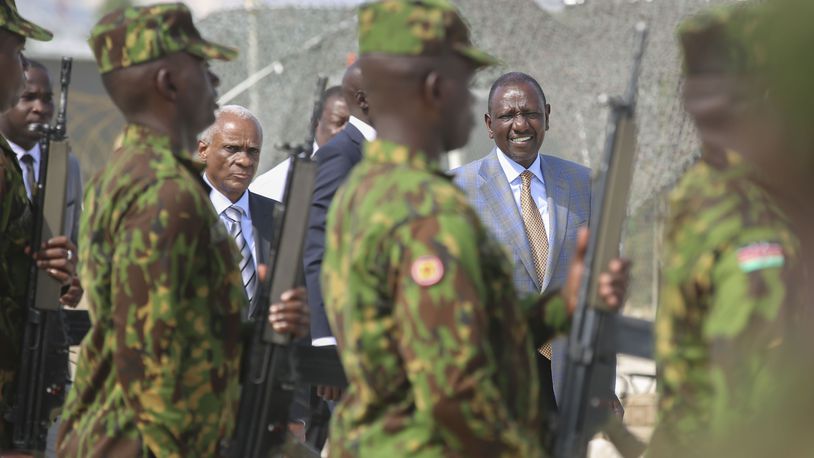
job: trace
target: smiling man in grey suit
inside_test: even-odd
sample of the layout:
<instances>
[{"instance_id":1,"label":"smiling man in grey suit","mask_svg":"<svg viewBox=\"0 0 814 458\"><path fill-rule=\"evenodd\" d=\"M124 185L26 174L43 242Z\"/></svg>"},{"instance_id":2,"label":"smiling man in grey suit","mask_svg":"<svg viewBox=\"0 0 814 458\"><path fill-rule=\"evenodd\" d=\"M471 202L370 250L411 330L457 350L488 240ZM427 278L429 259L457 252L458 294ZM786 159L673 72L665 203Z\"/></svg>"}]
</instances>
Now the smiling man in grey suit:
<instances>
[{"instance_id":1,"label":"smiling man in grey suit","mask_svg":"<svg viewBox=\"0 0 814 458\"><path fill-rule=\"evenodd\" d=\"M257 278L256 271L258 264L268 264L272 240L272 219L275 212L275 201L251 192L247 189L257 170L263 137L262 127L256 117L246 108L236 105L227 105L216 111L216 120L200 137L198 148L199 157L205 162L206 167L203 178L211 188L210 197L216 212L236 242L242 258L240 264L244 288L249 299L249 309L243 311L242 316L244 321L254 317L258 310Z\"/></svg>"},{"instance_id":2,"label":"smiling man in grey suit","mask_svg":"<svg viewBox=\"0 0 814 458\"><path fill-rule=\"evenodd\" d=\"M496 80L490 91L485 122L490 137L496 146L487 156L454 170L455 181L466 193L482 221L505 248L513 263L513 283L520 294L542 293L545 289L559 287L566 279L579 228L588 224L591 210L590 170L584 166L539 152L549 126L550 106L539 83L526 73L512 72L503 75ZM553 397L559 393L564 370L565 344L561 338L539 350L546 358L539 358L543 396Z\"/></svg>"}]
</instances>

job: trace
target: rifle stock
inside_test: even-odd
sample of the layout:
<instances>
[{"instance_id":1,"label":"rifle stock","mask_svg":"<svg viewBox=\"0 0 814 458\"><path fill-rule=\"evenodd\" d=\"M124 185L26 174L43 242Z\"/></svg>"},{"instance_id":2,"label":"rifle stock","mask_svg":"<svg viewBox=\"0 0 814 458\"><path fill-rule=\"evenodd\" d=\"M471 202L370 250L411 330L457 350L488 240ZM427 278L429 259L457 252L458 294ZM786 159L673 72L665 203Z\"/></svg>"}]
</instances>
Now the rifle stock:
<instances>
[{"instance_id":1,"label":"rifle stock","mask_svg":"<svg viewBox=\"0 0 814 458\"><path fill-rule=\"evenodd\" d=\"M592 192L599 205L592 216L592 226L585 261L587 267L580 286L578 307L574 315L568 342L566 372L554 445L554 456L561 458L586 457L588 441L601 429L614 432L613 437L629 439L633 436L620 433L619 428L625 429L623 424L610 416L610 389L614 381L618 342L624 338L628 325L640 325L606 310L598 294L598 277L612 259L618 256L623 226L627 211L627 203L634 170L636 143L635 113L639 74L647 37L647 28L642 22L636 26L636 48L631 79L624 99L610 99L611 109L602 161L594 180ZM643 450L642 444L626 443L618 448L629 456L638 456ZM636 342L648 342L644 336Z\"/></svg>"},{"instance_id":2,"label":"rifle stock","mask_svg":"<svg viewBox=\"0 0 814 458\"><path fill-rule=\"evenodd\" d=\"M17 395L10 414L10 421L14 424L12 440L15 449L22 450L41 451L45 449L48 429L54 419L56 410L63 403L65 386L69 379L67 360L68 339L59 316L60 310L59 298L63 286L32 262L27 287L26 314L20 369L16 377ZM34 225L31 241L31 247L39 247L41 242L61 233L63 229L68 166L68 146L66 133L67 101L72 59L67 57L62 59L60 104L56 126L30 125L30 129L43 133L39 174L39 181L33 203L34 209Z\"/></svg>"}]
</instances>

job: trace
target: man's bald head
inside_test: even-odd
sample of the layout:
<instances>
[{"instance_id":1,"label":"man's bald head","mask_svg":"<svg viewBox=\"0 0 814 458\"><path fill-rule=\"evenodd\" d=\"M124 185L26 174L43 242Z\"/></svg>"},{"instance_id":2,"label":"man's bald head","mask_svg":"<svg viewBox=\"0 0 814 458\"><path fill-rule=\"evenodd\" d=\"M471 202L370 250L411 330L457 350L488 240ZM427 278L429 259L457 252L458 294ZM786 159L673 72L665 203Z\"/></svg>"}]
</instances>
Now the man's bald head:
<instances>
[{"instance_id":1,"label":"man's bald head","mask_svg":"<svg viewBox=\"0 0 814 458\"><path fill-rule=\"evenodd\" d=\"M368 124L372 124L368 114L369 107L364 86L364 79L359 61L357 60L347 68L342 80L342 93L347 104L351 115L363 121Z\"/></svg>"}]
</instances>

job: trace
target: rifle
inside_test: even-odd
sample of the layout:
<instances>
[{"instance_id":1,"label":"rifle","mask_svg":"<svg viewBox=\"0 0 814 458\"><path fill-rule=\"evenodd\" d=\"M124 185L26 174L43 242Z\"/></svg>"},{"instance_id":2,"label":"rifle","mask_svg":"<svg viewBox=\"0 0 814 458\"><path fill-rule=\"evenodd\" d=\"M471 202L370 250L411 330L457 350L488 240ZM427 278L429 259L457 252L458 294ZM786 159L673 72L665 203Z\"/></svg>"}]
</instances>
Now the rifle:
<instances>
[{"instance_id":1,"label":"rifle","mask_svg":"<svg viewBox=\"0 0 814 458\"><path fill-rule=\"evenodd\" d=\"M16 450L45 450L48 427L53 423L56 410L64 402L65 384L70 381L67 360L67 338L59 316L60 310L59 298L61 294L62 285L42 270L32 260L27 288L27 307L20 368L16 378L17 390L16 400L10 414L10 420L14 424L12 442ZM55 125L31 124L28 129L42 133L39 181L34 198L34 225L30 246L36 250L43 241L63 232L69 149L66 132L66 110L72 63L72 58L63 57L60 80L61 86L60 104Z\"/></svg>"},{"instance_id":2,"label":"rifle","mask_svg":"<svg viewBox=\"0 0 814 458\"><path fill-rule=\"evenodd\" d=\"M274 244L270 257L274 261L270 274L260 286L259 311L253 325L253 331L243 372L244 376L235 430L231 439L222 444L222 455L232 458L254 458L274 456L305 457L319 457L319 452L287 436L288 414L297 383L310 383L306 366L299 363L301 353L296 346L291 344L291 336L277 333L268 324L268 303L279 298L284 291L304 284L303 266L301 261L309 211L317 169L316 161L310 160L315 131L313 125L304 143L295 147L292 153L284 197L285 211L281 216L278 211L274 218ZM316 95L318 105L328 79L320 77L318 81Z\"/></svg>"},{"instance_id":3,"label":"rifle","mask_svg":"<svg viewBox=\"0 0 814 458\"><path fill-rule=\"evenodd\" d=\"M591 230L585 261L588 267L580 285L578 305L574 315L568 340L565 378L559 417L556 421L554 456L558 458L586 457L588 441L602 428L624 456L640 456L645 447L610 413L609 390L614 381L617 352L646 357L652 354L652 325L648 322L620 316L605 309L598 294L598 276L618 254L635 160L636 140L635 110L639 76L647 37L647 28L643 22L636 25L636 48L630 82L625 97L609 99L610 111L602 161L593 182L592 194L600 204L594 214L596 224Z\"/></svg>"}]
</instances>

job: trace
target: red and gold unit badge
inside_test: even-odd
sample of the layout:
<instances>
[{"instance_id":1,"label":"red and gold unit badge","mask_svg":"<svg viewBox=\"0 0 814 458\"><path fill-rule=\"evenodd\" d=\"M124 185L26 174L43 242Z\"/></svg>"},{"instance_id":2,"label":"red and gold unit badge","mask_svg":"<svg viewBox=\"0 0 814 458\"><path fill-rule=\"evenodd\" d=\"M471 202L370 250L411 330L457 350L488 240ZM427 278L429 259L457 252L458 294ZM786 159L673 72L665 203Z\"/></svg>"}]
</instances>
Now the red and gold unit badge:
<instances>
[{"instance_id":1,"label":"red and gold unit badge","mask_svg":"<svg viewBox=\"0 0 814 458\"><path fill-rule=\"evenodd\" d=\"M411 267L411 278L419 285L425 287L435 285L443 278L444 272L444 266L441 260L436 255L428 255L426 256L421 256L414 261Z\"/></svg>"}]
</instances>

